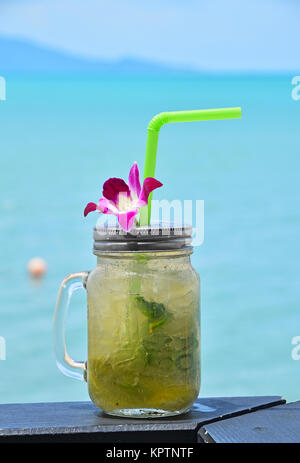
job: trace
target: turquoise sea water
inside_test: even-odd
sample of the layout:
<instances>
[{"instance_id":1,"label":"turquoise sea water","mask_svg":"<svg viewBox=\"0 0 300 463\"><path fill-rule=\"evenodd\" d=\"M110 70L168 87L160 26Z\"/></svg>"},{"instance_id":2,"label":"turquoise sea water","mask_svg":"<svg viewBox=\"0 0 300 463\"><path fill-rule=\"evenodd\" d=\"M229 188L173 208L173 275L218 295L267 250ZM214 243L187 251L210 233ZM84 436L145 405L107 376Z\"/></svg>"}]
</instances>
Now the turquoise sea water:
<instances>
[{"instance_id":1,"label":"turquoise sea water","mask_svg":"<svg viewBox=\"0 0 300 463\"><path fill-rule=\"evenodd\" d=\"M0 402L87 400L87 385L64 377L56 368L52 345L52 321L55 302L60 281L70 272L92 268L96 264L92 249L92 228L97 218L92 214L84 220L82 212L86 202L98 200L103 181L112 176L127 177L129 167L135 159L143 166L147 122L159 111L236 106L243 106L243 120L170 125L161 129L156 176L165 184L155 198L178 199L203 199L205 203L205 239L203 245L195 249L193 264L201 276L202 364L202 396L283 394L288 400L299 399L300 363L291 358L291 338L300 334L300 270L299 239L300 229L299 198L300 144L299 137L300 103L291 99L291 76L100 76L43 75L21 77L7 76L7 100L0 102L1 189L0 202L1 257L0 278L1 303L0 314L0 335L6 338L7 359L0 362ZM68 322L67 340L70 352L76 359L86 357L85 294L75 294ZM26 262L35 255L43 256L48 262L48 274L43 282L35 284L27 277Z\"/></svg>"}]
</instances>

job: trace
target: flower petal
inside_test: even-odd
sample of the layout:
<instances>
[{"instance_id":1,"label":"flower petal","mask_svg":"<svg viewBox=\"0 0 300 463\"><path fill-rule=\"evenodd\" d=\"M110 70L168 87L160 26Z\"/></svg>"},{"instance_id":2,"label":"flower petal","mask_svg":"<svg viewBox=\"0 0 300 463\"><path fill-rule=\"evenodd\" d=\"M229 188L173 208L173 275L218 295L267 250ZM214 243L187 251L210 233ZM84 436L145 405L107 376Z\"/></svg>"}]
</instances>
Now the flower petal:
<instances>
[{"instance_id":1,"label":"flower petal","mask_svg":"<svg viewBox=\"0 0 300 463\"><path fill-rule=\"evenodd\" d=\"M107 199L114 202L117 205L119 193L121 192L125 192L129 197L130 195L130 191L128 186L124 180L119 178L110 178L104 183L103 188L103 196Z\"/></svg>"},{"instance_id":2,"label":"flower petal","mask_svg":"<svg viewBox=\"0 0 300 463\"><path fill-rule=\"evenodd\" d=\"M133 227L136 214L138 213L138 209L136 209L131 211L118 214L117 217L119 223L121 227L121 228L127 232Z\"/></svg>"},{"instance_id":3,"label":"flower petal","mask_svg":"<svg viewBox=\"0 0 300 463\"><path fill-rule=\"evenodd\" d=\"M99 203L97 207L97 210L105 214L113 214L117 215L118 213L118 209L115 204L111 201L110 201L103 197L104 198L100 198Z\"/></svg>"},{"instance_id":4,"label":"flower petal","mask_svg":"<svg viewBox=\"0 0 300 463\"><path fill-rule=\"evenodd\" d=\"M139 196L138 204L138 208L139 207L147 205L149 194L154 190L162 186L163 184L154 178L150 177L148 177L144 180L142 190Z\"/></svg>"},{"instance_id":5,"label":"flower petal","mask_svg":"<svg viewBox=\"0 0 300 463\"><path fill-rule=\"evenodd\" d=\"M96 210L97 208L97 204L92 202L91 202L87 204L84 210L84 217L85 217L91 212Z\"/></svg>"},{"instance_id":6,"label":"flower petal","mask_svg":"<svg viewBox=\"0 0 300 463\"><path fill-rule=\"evenodd\" d=\"M128 181L131 192L132 193L138 198L140 194L141 190L141 188L139 176L139 171L137 163L135 162L132 166L130 170Z\"/></svg>"}]
</instances>

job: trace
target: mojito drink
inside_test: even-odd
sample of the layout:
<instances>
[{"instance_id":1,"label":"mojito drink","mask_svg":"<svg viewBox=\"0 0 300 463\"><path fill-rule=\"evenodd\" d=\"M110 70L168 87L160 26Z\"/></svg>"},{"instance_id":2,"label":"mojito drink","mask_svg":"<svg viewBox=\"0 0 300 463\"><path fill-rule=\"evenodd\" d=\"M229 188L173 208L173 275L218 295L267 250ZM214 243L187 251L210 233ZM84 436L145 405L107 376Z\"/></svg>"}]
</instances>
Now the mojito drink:
<instances>
[{"instance_id":1,"label":"mojito drink","mask_svg":"<svg viewBox=\"0 0 300 463\"><path fill-rule=\"evenodd\" d=\"M161 416L181 413L189 408L198 397L200 380L199 288L199 277L190 265L189 256L182 252L167 252L158 258L154 253L124 258L103 257L100 264L90 276L88 282L88 359L87 372L90 397L94 403L108 413L124 416Z\"/></svg>"}]
</instances>

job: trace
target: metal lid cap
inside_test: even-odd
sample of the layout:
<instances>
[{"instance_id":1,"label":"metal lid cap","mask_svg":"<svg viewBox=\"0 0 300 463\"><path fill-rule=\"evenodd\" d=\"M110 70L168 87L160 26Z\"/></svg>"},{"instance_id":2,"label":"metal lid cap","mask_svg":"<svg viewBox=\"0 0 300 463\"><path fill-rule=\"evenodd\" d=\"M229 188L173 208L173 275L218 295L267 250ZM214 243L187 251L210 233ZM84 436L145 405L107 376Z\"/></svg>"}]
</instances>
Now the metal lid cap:
<instances>
[{"instance_id":1,"label":"metal lid cap","mask_svg":"<svg viewBox=\"0 0 300 463\"><path fill-rule=\"evenodd\" d=\"M191 247L192 239L192 226L184 224L163 224L153 224L145 226L136 227L127 232L118 226L107 226L95 227L93 232L94 242L94 246L93 250L94 254L113 251L117 252L170 250L183 249L187 247Z\"/></svg>"}]
</instances>

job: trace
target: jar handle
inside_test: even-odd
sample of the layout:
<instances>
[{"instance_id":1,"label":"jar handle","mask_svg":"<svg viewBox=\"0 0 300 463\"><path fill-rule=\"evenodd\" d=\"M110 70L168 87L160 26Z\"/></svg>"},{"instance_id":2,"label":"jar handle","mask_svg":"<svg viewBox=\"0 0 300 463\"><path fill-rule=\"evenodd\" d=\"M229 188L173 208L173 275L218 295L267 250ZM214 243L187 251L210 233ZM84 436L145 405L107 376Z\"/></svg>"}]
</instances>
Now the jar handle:
<instances>
[{"instance_id":1,"label":"jar handle","mask_svg":"<svg viewBox=\"0 0 300 463\"><path fill-rule=\"evenodd\" d=\"M74 361L69 355L67 351L65 337L65 326L67 313L72 295L76 290L86 288L86 283L89 273L88 271L74 273L69 275L62 281L58 294L55 311L53 330L54 346L56 358L56 362L59 369L65 375L82 381L86 379L86 363L82 361Z\"/></svg>"}]
</instances>

